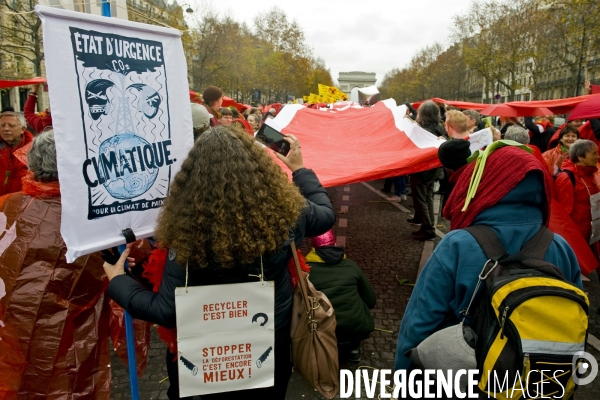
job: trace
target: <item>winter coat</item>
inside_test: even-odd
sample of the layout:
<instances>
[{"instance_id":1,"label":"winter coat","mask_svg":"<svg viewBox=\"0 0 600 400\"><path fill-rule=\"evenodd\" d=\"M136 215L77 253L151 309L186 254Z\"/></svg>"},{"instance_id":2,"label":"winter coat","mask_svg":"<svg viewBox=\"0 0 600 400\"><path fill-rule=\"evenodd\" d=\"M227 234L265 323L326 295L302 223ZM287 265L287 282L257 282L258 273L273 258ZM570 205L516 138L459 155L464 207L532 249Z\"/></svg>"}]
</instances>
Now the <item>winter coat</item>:
<instances>
[{"instance_id":1,"label":"winter coat","mask_svg":"<svg viewBox=\"0 0 600 400\"><path fill-rule=\"evenodd\" d=\"M444 126L440 123L441 124L429 125L425 125L421 127L438 137L444 137L446 136L446 132Z\"/></svg>"},{"instance_id":2,"label":"winter coat","mask_svg":"<svg viewBox=\"0 0 600 400\"><path fill-rule=\"evenodd\" d=\"M569 158L562 163L562 169L570 171L575 175L575 184L574 186L567 173L559 173L555 180L555 197L565 208L585 238L589 240L591 232L591 211L590 196L595 194L600 191L594 180L594 174L598 170L597 166L581 166L575 165Z\"/></svg>"},{"instance_id":3,"label":"winter coat","mask_svg":"<svg viewBox=\"0 0 600 400\"><path fill-rule=\"evenodd\" d=\"M558 169L561 169L562 163L569 157L568 148L566 152L563 152L563 146L559 144L559 145L543 153L542 156L544 160L545 165L547 165L549 173L553 175L557 173Z\"/></svg>"},{"instance_id":4,"label":"winter coat","mask_svg":"<svg viewBox=\"0 0 600 400\"><path fill-rule=\"evenodd\" d=\"M435 169L427 170L423 171L412 174L409 176L415 176L422 183L426 185L431 184L435 181L437 174L437 168L433 168ZM446 132L444 126L441 124L437 124L433 125L426 125L422 126L422 128L433 134L438 137L446 137Z\"/></svg>"},{"instance_id":5,"label":"winter coat","mask_svg":"<svg viewBox=\"0 0 600 400\"><path fill-rule=\"evenodd\" d=\"M24 116L26 120L28 125L30 126L38 133L42 132L45 127L52 125L52 119L51 115L45 112L39 114L35 112L35 108L37 101L37 96L30 94L27 98L23 110Z\"/></svg>"},{"instance_id":6,"label":"winter coat","mask_svg":"<svg viewBox=\"0 0 600 400\"><path fill-rule=\"evenodd\" d=\"M28 131L24 131L20 143L14 147L7 144L4 140L0 139L0 196L21 191L22 185L21 179L27 174L28 167L15 157L13 153L17 150L24 147L33 141L33 135Z\"/></svg>"},{"instance_id":7,"label":"winter coat","mask_svg":"<svg viewBox=\"0 0 600 400\"><path fill-rule=\"evenodd\" d=\"M108 289L109 296L136 318L155 323L167 328L176 327L175 302L175 288L185 286L185 267L176 263L172 254L168 257L159 291L156 293L142 287L133 279L126 275L117 276L111 280ZM322 186L313 171L306 169L301 169L293 173L293 180L307 200L306 206L300 216L291 236L298 248L305 236L317 236L329 230L335 222L335 214L326 191ZM278 335L282 329L289 329L291 317L293 291L287 265L292 256L290 241L281 245L279 250L263 255L263 265L266 279L275 281L275 328ZM204 268L189 267L189 286L208 285L256 281L257 277L250 277L249 274L258 275L260 271L260 257L251 265L243 265L230 268L222 268L216 265L210 265Z\"/></svg>"},{"instance_id":8,"label":"winter coat","mask_svg":"<svg viewBox=\"0 0 600 400\"><path fill-rule=\"evenodd\" d=\"M339 343L360 341L367 338L374 329L374 320L370 311L376 304L376 293L361 269L353 260L345 258L343 248L328 246L310 252L305 258L311 267L309 278L317 290L323 292L331 302L335 311L337 325L336 336Z\"/></svg>"},{"instance_id":9,"label":"winter coat","mask_svg":"<svg viewBox=\"0 0 600 400\"><path fill-rule=\"evenodd\" d=\"M524 117L525 127L529 130L530 134L530 144L535 146L539 148L542 153L547 151L550 140L554 134L555 130L553 126L549 123L539 124L535 124L532 117Z\"/></svg>"},{"instance_id":10,"label":"winter coat","mask_svg":"<svg viewBox=\"0 0 600 400\"><path fill-rule=\"evenodd\" d=\"M433 333L447 327L458 323L462 318L461 311L466 309L473 293L481 270L488 259L474 237L464 230L459 229L450 232L441 240L419 276L403 317L398 338L395 361L395 370L409 369L412 361L404 355L406 351L414 348ZM495 205L483 211L475 218L473 225L482 224L493 228L509 254L517 253L521 248L540 228L544 219L542 205L547 201L542 181L533 174L529 174ZM582 288L580 270L574 252L563 238L556 234L545 255L544 259L560 268L567 280Z\"/></svg>"}]
</instances>

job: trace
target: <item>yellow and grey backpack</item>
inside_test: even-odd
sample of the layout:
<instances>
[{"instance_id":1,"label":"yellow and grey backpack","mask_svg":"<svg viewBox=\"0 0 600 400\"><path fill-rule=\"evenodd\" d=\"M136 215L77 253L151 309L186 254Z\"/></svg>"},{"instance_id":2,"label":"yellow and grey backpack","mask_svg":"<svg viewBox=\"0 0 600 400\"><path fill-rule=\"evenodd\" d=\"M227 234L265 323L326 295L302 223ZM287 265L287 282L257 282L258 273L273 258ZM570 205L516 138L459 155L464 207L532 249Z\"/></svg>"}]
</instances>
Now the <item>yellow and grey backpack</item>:
<instances>
[{"instance_id":1,"label":"yellow and grey backpack","mask_svg":"<svg viewBox=\"0 0 600 400\"><path fill-rule=\"evenodd\" d=\"M477 286L465 315L471 330L471 342L476 351L477 365L480 373L479 388L484 397L502 399L538 398L543 397L570 399L576 387L573 377L576 372L574 358L577 353L585 351L587 335L589 302L585 293L567 280L560 269L543 259L554 234L544 226L526 243L518 254L511 255L507 254L500 240L490 227L481 224L465 228L478 242L488 259L481 272ZM486 289L478 291L483 282ZM469 342L469 334L464 337Z\"/></svg>"}]
</instances>

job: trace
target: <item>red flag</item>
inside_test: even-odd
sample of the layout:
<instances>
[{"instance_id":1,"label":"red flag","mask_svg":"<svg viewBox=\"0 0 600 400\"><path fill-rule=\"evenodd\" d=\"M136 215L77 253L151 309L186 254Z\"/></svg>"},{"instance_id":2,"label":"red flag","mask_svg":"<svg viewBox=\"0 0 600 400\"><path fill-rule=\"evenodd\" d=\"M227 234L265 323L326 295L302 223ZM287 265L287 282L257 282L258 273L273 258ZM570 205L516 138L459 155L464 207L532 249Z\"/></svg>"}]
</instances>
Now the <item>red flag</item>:
<instances>
[{"instance_id":1,"label":"red flag","mask_svg":"<svg viewBox=\"0 0 600 400\"><path fill-rule=\"evenodd\" d=\"M439 167L440 163L437 156L437 149L443 141L420 127L406 116L391 98L368 108L354 108L327 110L317 110L297 105L286 105L275 119L267 120L267 124L285 134L294 134L301 142L304 164L315 171L324 186L328 187L408 174Z\"/></svg>"}]
</instances>

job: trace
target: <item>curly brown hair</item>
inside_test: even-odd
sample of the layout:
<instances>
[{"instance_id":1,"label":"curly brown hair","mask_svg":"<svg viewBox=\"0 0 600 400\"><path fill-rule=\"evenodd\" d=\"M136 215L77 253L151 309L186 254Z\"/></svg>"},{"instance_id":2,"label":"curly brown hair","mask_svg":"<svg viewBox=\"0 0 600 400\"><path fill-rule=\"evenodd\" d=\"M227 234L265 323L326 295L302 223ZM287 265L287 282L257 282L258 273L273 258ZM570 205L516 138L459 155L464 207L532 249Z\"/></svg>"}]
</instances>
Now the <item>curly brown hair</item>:
<instances>
[{"instance_id":1,"label":"curly brown hair","mask_svg":"<svg viewBox=\"0 0 600 400\"><path fill-rule=\"evenodd\" d=\"M190 266L202 268L213 262L222 267L231 267L237 264L250 264L264 253L273 251L289 237L289 227L294 227L306 202L298 189L281 169L250 135L229 126L217 126L200 136L190 151L180 170L175 177L157 222L156 235L164 247L174 247L177 251L177 262L183 265L188 261Z\"/></svg>"}]
</instances>

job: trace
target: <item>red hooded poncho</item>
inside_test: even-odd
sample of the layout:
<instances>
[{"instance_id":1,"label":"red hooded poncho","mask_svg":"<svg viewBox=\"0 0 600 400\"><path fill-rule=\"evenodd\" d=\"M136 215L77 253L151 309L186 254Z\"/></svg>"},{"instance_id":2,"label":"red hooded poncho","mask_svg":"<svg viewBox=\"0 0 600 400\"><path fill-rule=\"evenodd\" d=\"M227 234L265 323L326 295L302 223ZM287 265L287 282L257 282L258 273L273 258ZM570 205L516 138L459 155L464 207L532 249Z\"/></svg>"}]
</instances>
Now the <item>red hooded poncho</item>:
<instances>
[{"instance_id":1,"label":"red hooded poncho","mask_svg":"<svg viewBox=\"0 0 600 400\"><path fill-rule=\"evenodd\" d=\"M0 242L0 277L3 281L6 293L0 300L0 319L4 322L0 326L0 399L80 398L110 399L110 356L108 338L108 325L110 312L104 292L107 282L102 266L103 261L98 252L78 259L70 265L65 259L66 247L60 233L61 209L58 182L44 184L33 180L30 173L24 180L23 192L0 197L0 227L3 232Z\"/></svg>"},{"instance_id":2,"label":"red hooded poncho","mask_svg":"<svg viewBox=\"0 0 600 400\"><path fill-rule=\"evenodd\" d=\"M105 290L108 283L102 266L104 262L99 253L80 257L70 264L65 261L66 246L60 234L61 210L60 190L58 182L42 183L34 180L30 171L23 179L23 191L0 197L0 322L0 399L7 400L44 399L49 398L109 400L111 384L109 337L109 320L113 327L113 343L119 356L126 359L124 341L124 330L114 329L122 319L122 314L111 312ZM146 363L149 338L147 323L135 320L136 329L136 346L138 374L142 372Z\"/></svg>"}]
</instances>

